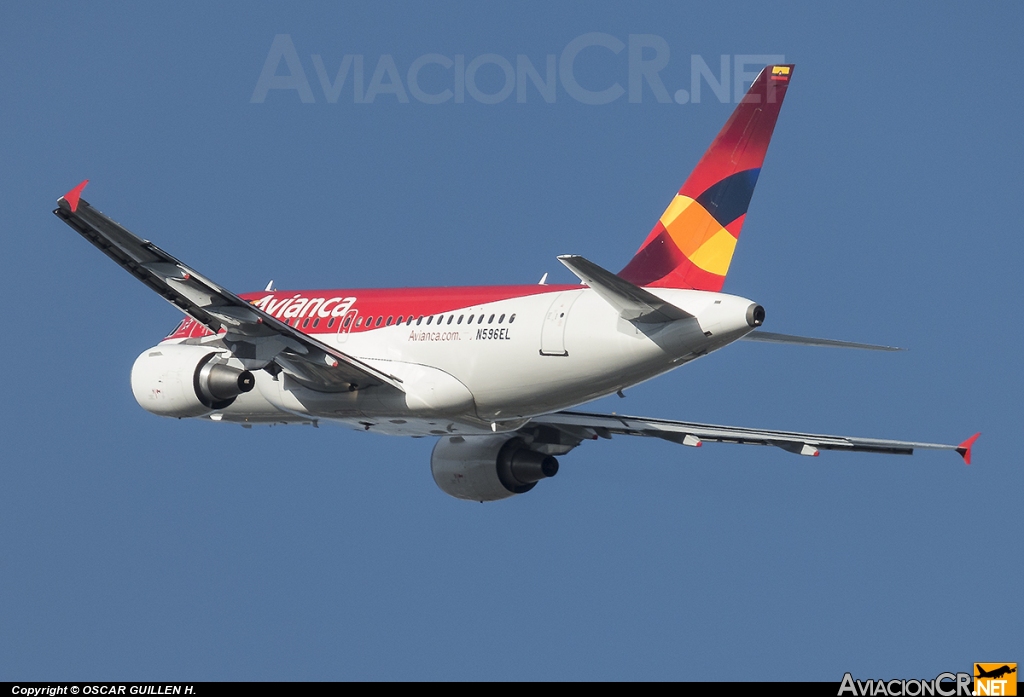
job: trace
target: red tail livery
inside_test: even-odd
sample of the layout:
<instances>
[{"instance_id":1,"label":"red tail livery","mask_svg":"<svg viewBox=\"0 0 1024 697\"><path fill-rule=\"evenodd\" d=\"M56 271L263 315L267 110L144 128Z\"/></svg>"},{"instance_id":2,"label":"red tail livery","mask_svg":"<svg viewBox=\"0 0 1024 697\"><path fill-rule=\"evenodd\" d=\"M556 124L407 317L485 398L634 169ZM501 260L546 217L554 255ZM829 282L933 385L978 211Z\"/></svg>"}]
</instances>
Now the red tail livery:
<instances>
[{"instance_id":1,"label":"red tail livery","mask_svg":"<svg viewBox=\"0 0 1024 697\"><path fill-rule=\"evenodd\" d=\"M717 291L722 288L793 70L794 65L775 65L763 70L633 258L618 275L637 285Z\"/></svg>"}]
</instances>

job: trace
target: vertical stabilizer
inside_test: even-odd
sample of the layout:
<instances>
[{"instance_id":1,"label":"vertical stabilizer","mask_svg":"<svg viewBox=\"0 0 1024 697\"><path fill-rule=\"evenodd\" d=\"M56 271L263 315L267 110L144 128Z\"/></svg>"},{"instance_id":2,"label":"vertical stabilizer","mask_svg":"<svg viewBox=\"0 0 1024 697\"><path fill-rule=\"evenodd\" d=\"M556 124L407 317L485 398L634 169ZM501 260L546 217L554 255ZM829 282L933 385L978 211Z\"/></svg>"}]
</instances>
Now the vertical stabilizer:
<instances>
[{"instance_id":1,"label":"vertical stabilizer","mask_svg":"<svg viewBox=\"0 0 1024 697\"><path fill-rule=\"evenodd\" d=\"M794 65L771 65L761 72L636 254L618 275L636 285L721 291L752 195L793 71Z\"/></svg>"}]
</instances>

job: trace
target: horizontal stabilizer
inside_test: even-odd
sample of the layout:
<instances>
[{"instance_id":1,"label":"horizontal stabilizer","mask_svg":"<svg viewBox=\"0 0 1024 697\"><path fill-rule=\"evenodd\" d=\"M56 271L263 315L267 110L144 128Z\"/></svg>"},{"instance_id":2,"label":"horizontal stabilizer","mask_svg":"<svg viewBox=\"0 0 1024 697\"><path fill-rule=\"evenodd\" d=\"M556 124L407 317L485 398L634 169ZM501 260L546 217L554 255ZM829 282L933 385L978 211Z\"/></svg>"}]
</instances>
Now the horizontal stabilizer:
<instances>
[{"instance_id":1,"label":"horizontal stabilizer","mask_svg":"<svg viewBox=\"0 0 1024 697\"><path fill-rule=\"evenodd\" d=\"M743 340L771 343L803 345L808 346L846 348L882 351L903 351L904 349L896 347L827 339L814 338L768 332L757 330L742 337Z\"/></svg>"},{"instance_id":2,"label":"horizontal stabilizer","mask_svg":"<svg viewBox=\"0 0 1024 697\"><path fill-rule=\"evenodd\" d=\"M562 263L606 301L619 311L621 317L630 321L653 324L665 323L683 319L694 319L693 315L665 301L646 290L627 281L609 271L578 255L562 255L557 258Z\"/></svg>"}]
</instances>

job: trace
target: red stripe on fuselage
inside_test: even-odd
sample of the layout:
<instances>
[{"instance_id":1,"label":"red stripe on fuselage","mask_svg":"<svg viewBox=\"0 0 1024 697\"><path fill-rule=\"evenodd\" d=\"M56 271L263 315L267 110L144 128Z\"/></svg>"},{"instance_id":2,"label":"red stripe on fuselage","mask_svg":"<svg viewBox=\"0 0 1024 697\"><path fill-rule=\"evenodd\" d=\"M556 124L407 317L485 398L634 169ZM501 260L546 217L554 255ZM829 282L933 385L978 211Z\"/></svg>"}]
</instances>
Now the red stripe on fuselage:
<instances>
[{"instance_id":1,"label":"red stripe on fuselage","mask_svg":"<svg viewBox=\"0 0 1024 697\"><path fill-rule=\"evenodd\" d=\"M260 306L275 317L311 333L337 332L344 316L355 311L360 318L374 317L374 326L352 326L350 332L361 332L377 328L376 317L383 317L380 328L386 327L387 318L431 316L472 308L490 303L547 293L578 289L579 285L536 285L373 289L335 290L270 291L241 294L241 298ZM208 329L187 317L166 339L196 338L210 334ZM300 325L305 318L311 320L305 328ZM318 320L317 327L311 325Z\"/></svg>"}]
</instances>

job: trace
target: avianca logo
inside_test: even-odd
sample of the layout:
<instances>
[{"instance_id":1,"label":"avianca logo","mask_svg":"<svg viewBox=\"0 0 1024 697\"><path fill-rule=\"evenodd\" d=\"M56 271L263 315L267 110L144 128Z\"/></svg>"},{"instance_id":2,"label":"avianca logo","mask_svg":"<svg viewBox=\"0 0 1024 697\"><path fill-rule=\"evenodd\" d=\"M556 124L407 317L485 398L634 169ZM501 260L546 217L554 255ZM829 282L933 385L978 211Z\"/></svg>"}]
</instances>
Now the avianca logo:
<instances>
[{"instance_id":1,"label":"avianca logo","mask_svg":"<svg viewBox=\"0 0 1024 697\"><path fill-rule=\"evenodd\" d=\"M273 295L269 295L251 303L269 314L280 319L315 317L325 318L332 317L341 317L348 313L358 299L354 297L312 298L304 298L301 294L297 294L292 297L286 298L277 298Z\"/></svg>"}]
</instances>

